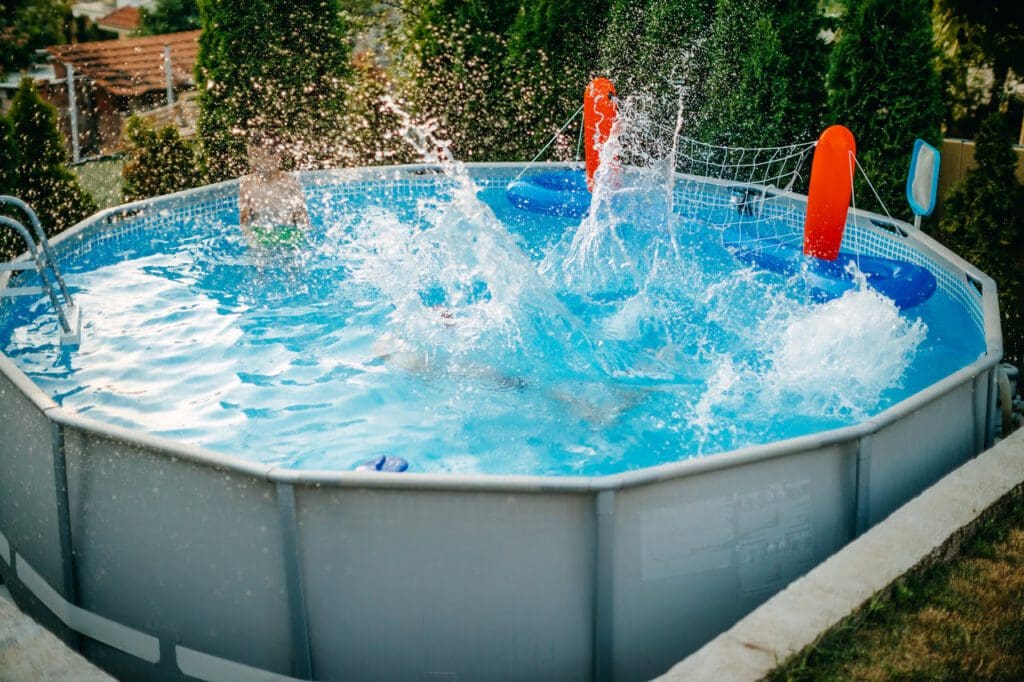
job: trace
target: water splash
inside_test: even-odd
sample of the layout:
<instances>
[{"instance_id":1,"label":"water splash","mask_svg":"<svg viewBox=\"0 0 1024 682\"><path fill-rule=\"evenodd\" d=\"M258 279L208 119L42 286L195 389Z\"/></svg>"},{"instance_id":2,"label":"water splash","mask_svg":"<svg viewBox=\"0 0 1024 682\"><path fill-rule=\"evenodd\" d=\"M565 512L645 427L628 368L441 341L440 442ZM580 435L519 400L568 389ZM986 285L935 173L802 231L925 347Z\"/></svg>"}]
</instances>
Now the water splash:
<instances>
[{"instance_id":1,"label":"water splash","mask_svg":"<svg viewBox=\"0 0 1024 682\"><path fill-rule=\"evenodd\" d=\"M778 290L768 294L770 302L763 318L747 336L746 349L738 355L735 349L713 358L706 388L690 406L688 419L704 444L719 437L723 424L730 424L743 441L755 442L758 430L768 427L779 412L837 424L865 418L879 408L889 391L898 389L929 329L921 319L905 319L893 302L867 287L862 276L860 285L838 299L808 306Z\"/></svg>"}]
</instances>

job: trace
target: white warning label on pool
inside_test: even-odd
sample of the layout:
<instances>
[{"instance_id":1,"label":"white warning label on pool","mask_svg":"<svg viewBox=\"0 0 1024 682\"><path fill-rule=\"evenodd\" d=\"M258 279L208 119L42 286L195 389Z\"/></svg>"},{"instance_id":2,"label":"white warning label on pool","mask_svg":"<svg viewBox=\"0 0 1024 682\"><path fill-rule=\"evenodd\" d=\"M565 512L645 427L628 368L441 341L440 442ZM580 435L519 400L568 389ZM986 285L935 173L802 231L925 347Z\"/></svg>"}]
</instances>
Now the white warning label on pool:
<instances>
[{"instance_id":1,"label":"white warning label on pool","mask_svg":"<svg viewBox=\"0 0 1024 682\"><path fill-rule=\"evenodd\" d=\"M732 568L737 574L740 592L753 599L778 589L810 567L813 557L810 480L778 482L761 489L648 510L641 512L641 579L647 581Z\"/></svg>"}]
</instances>

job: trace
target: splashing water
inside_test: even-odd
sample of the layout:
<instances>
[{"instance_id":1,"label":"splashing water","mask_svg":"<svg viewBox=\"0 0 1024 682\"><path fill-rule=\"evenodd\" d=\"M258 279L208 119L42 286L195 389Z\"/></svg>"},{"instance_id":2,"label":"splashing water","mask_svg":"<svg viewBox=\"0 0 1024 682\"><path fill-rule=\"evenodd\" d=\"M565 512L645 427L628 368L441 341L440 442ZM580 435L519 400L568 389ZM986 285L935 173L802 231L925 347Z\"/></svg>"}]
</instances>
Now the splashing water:
<instances>
[{"instance_id":1,"label":"splashing water","mask_svg":"<svg viewBox=\"0 0 1024 682\"><path fill-rule=\"evenodd\" d=\"M401 121L400 134L436 172L396 194L383 187L361 196L331 197L312 211L316 230L309 253L277 269L258 268L230 220L197 226L183 219L178 234L139 248L134 261L118 253L77 264L69 274L87 309L104 313L88 321L82 351L65 358L50 344L44 306L11 312L0 324L1 347L63 403L105 418L239 454L257 450L265 460L306 468L348 468L372 455L397 454L410 460L412 471L580 474L609 473L847 424L894 402L932 378L936 366L948 372L974 359L980 341L946 351L931 332L965 326L952 301L937 297L908 317L863 284L830 303L809 304L798 295L795 282L740 266L722 246L709 219L673 202L672 146L655 144L641 106L628 100L620 106L620 124L604 147L590 214L581 221L539 217L512 208L499 187L480 188L431 123L417 123L392 101L384 104ZM167 381L167 362L197 378L186 389ZM130 280L140 300L104 296ZM131 363L118 349L132 343Z\"/></svg>"}]
</instances>

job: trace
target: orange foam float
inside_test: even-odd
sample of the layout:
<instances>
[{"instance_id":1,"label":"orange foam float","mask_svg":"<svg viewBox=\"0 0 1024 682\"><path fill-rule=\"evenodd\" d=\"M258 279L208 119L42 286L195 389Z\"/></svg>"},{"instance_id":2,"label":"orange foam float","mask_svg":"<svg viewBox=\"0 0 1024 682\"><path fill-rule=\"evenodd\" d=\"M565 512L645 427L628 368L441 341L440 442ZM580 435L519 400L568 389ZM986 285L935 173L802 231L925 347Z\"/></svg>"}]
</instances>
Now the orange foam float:
<instances>
[{"instance_id":1,"label":"orange foam float","mask_svg":"<svg viewBox=\"0 0 1024 682\"><path fill-rule=\"evenodd\" d=\"M584 126L586 173L588 190L593 191L593 176L600 164L600 150L609 137L618 112L615 87L607 78L599 77L591 81L585 90L583 118Z\"/></svg>"},{"instance_id":2,"label":"orange foam float","mask_svg":"<svg viewBox=\"0 0 1024 682\"><path fill-rule=\"evenodd\" d=\"M852 132L844 126L835 125L826 129L819 138L813 157L804 228L803 254L832 262L838 258L852 194L852 185L856 151L856 144Z\"/></svg>"}]
</instances>

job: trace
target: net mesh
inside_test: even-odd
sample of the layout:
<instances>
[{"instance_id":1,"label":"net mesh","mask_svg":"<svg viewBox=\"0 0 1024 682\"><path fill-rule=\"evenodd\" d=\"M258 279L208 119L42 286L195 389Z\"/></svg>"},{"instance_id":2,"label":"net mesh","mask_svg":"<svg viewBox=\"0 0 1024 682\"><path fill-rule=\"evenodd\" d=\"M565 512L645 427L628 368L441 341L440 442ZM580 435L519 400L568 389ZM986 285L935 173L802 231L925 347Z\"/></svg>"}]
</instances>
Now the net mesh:
<instances>
[{"instance_id":1,"label":"net mesh","mask_svg":"<svg viewBox=\"0 0 1024 682\"><path fill-rule=\"evenodd\" d=\"M721 230L723 243L740 242L751 249L768 240L799 245L803 239L804 204L787 199L784 192L806 192L815 141L776 147L734 147L711 144L682 135L664 127L658 131L672 143L661 145L673 171L672 188L674 211L690 219L689 223L699 228ZM628 150L633 146L627 143L622 146Z\"/></svg>"}]
</instances>

